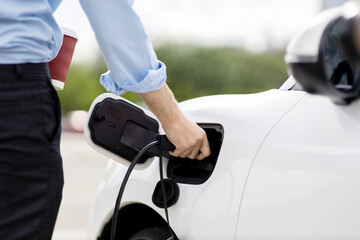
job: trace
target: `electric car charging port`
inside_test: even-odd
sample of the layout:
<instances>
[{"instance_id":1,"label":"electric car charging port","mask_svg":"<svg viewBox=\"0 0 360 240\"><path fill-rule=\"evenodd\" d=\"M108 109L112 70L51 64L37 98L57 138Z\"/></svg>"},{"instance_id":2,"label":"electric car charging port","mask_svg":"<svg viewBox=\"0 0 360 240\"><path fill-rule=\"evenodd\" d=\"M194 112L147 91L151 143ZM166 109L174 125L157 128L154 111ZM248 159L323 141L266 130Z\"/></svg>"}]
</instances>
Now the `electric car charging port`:
<instances>
[{"instance_id":1,"label":"electric car charging port","mask_svg":"<svg viewBox=\"0 0 360 240\"><path fill-rule=\"evenodd\" d=\"M88 122L89 134L93 143L101 148L114 154L111 157L122 163L132 162L136 155L148 144L153 141L157 140L159 125L157 121L149 116L138 106L122 99L115 99L111 97L107 97L95 103ZM222 144L224 134L224 130L222 124L212 123L200 123L199 126L204 129L207 135L212 155L201 161L194 160L186 158L177 158L170 155L167 151L163 151L163 156L169 158L169 162L167 168L167 176L177 183L194 184L201 184L207 181L211 175L215 167ZM158 150L154 148L146 152L139 160L136 164L141 164L146 162L150 158L158 155ZM115 158L117 154L121 158Z\"/></svg>"},{"instance_id":2,"label":"electric car charging port","mask_svg":"<svg viewBox=\"0 0 360 240\"><path fill-rule=\"evenodd\" d=\"M207 181L210 177L215 167L221 147L223 139L224 134L224 130L222 125L218 124L199 124L205 131L207 135L211 151L211 155L205 159L201 161L185 158L176 157L170 156L169 161L167 168L167 176L171 179L178 183L191 184L201 184Z\"/></svg>"}]
</instances>

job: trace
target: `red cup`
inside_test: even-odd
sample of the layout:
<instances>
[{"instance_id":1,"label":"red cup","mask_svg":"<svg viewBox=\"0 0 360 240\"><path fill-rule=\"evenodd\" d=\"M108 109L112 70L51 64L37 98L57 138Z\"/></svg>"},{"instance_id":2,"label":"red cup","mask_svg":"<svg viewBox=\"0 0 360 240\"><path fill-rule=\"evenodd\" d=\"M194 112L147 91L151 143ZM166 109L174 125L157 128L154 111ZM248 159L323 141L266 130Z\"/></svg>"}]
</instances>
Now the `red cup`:
<instances>
[{"instance_id":1,"label":"red cup","mask_svg":"<svg viewBox=\"0 0 360 240\"><path fill-rule=\"evenodd\" d=\"M57 55L54 59L49 62L49 66L52 83L56 90L63 90L70 66L74 51L78 38L75 32L67 28L61 28L63 35L63 40L62 45Z\"/></svg>"}]
</instances>

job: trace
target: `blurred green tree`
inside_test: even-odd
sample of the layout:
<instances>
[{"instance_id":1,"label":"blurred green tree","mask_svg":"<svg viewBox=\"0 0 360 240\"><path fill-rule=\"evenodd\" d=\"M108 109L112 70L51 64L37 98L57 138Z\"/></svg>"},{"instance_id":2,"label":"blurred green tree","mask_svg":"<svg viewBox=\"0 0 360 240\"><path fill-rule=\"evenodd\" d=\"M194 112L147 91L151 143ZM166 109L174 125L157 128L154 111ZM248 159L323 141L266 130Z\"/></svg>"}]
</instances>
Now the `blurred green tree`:
<instances>
[{"instance_id":1,"label":"blurred green tree","mask_svg":"<svg viewBox=\"0 0 360 240\"><path fill-rule=\"evenodd\" d=\"M263 91L272 88L277 88L287 79L286 66L283 59L283 52L270 52L259 54L251 53L241 49L231 48L211 48L191 46L187 46L165 45L156 50L159 59L166 63L167 67L168 83L179 101L200 96L216 94L230 94L251 93Z\"/></svg>"},{"instance_id":2,"label":"blurred green tree","mask_svg":"<svg viewBox=\"0 0 360 240\"><path fill-rule=\"evenodd\" d=\"M214 48L185 45L172 45L170 44L161 46L155 49L159 59L167 64L168 83L170 87L179 101L206 95L221 94L238 94L258 92L273 88L277 88L287 79L286 68L283 59L284 52L268 52L260 54L251 53L241 49L221 47ZM108 70L100 54L93 57L95 60L91 63L75 63L71 66L64 90L58 91L62 107L65 112L73 110L88 110L92 101L100 94L106 92L99 82L99 76ZM134 102L141 101L137 94L128 92L122 96Z\"/></svg>"}]
</instances>

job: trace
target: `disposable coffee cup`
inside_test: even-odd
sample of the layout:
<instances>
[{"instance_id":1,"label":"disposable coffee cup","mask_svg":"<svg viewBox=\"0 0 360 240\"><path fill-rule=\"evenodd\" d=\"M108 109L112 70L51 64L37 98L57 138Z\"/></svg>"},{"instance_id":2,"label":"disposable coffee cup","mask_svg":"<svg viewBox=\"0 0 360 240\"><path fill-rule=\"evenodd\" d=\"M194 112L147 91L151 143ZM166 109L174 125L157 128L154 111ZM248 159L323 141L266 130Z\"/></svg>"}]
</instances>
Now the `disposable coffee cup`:
<instances>
[{"instance_id":1,"label":"disposable coffee cup","mask_svg":"<svg viewBox=\"0 0 360 240\"><path fill-rule=\"evenodd\" d=\"M49 62L49 67L51 78L52 84L56 90L63 90L70 66L74 51L78 38L76 33L70 29L66 28L61 28L63 35L63 40L62 45L57 55L54 59Z\"/></svg>"}]
</instances>

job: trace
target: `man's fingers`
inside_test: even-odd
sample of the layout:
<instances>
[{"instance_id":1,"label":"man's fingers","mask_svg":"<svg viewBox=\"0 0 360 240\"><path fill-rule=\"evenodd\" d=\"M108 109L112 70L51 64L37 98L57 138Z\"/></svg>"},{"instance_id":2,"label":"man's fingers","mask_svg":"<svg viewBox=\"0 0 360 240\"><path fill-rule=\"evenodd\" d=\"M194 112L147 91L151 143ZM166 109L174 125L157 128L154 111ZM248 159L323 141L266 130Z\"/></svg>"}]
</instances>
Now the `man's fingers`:
<instances>
[{"instance_id":1,"label":"man's fingers","mask_svg":"<svg viewBox=\"0 0 360 240\"><path fill-rule=\"evenodd\" d=\"M179 157L178 153L177 153L174 151L169 151L169 154L175 157Z\"/></svg>"},{"instance_id":2,"label":"man's fingers","mask_svg":"<svg viewBox=\"0 0 360 240\"><path fill-rule=\"evenodd\" d=\"M192 148L186 150L182 152L178 149L175 149L175 151L169 151L170 155L177 157L195 159L202 160L209 156L211 153L209 145L208 140L205 138L203 142L200 144L196 145Z\"/></svg>"},{"instance_id":3,"label":"man's fingers","mask_svg":"<svg viewBox=\"0 0 360 240\"><path fill-rule=\"evenodd\" d=\"M211 152L208 141L206 138L205 140L201 146L200 151L200 152L196 157L196 159L201 160L205 159L206 157L210 156Z\"/></svg>"},{"instance_id":4,"label":"man's fingers","mask_svg":"<svg viewBox=\"0 0 360 240\"><path fill-rule=\"evenodd\" d=\"M181 154L180 155L181 158L185 158L190 156L188 155L191 154L192 150L192 149L189 149L187 150Z\"/></svg>"},{"instance_id":5,"label":"man's fingers","mask_svg":"<svg viewBox=\"0 0 360 240\"><path fill-rule=\"evenodd\" d=\"M193 150L193 148L184 148L181 152L180 148L176 148L174 151L170 152L169 151L170 155L177 157L185 158L189 156L189 154L191 154Z\"/></svg>"},{"instance_id":6,"label":"man's fingers","mask_svg":"<svg viewBox=\"0 0 360 240\"><path fill-rule=\"evenodd\" d=\"M187 157L191 159L195 159L199 154L199 152L204 140L203 140L198 144L197 144L189 154Z\"/></svg>"},{"instance_id":7,"label":"man's fingers","mask_svg":"<svg viewBox=\"0 0 360 240\"><path fill-rule=\"evenodd\" d=\"M206 134L204 130L195 125L197 130L199 130L196 134L192 135L188 134L186 138L182 138L177 144L175 143L176 148L174 151L170 151L169 154L176 157L195 159L196 158L200 160L204 159L205 158L210 155L210 150L209 145Z\"/></svg>"}]
</instances>

